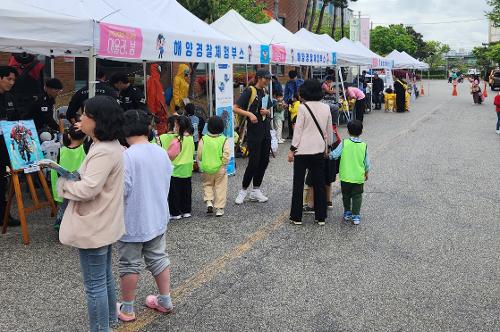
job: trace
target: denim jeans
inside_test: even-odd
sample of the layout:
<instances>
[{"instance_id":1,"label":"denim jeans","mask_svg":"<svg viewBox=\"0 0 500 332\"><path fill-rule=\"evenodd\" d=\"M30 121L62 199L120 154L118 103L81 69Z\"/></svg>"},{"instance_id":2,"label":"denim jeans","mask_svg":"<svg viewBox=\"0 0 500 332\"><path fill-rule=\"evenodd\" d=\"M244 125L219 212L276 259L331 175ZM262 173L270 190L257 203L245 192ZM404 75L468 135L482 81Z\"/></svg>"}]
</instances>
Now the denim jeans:
<instances>
[{"instance_id":1,"label":"denim jeans","mask_svg":"<svg viewBox=\"0 0 500 332\"><path fill-rule=\"evenodd\" d=\"M90 332L108 332L110 327L116 324L117 320L116 303L116 291L115 284L112 272L112 247L110 245L94 249L79 249L80 260L87 300L88 312L90 328Z\"/></svg>"},{"instance_id":2,"label":"denim jeans","mask_svg":"<svg viewBox=\"0 0 500 332\"><path fill-rule=\"evenodd\" d=\"M496 130L500 130L500 112L497 112L497 119Z\"/></svg>"}]
</instances>

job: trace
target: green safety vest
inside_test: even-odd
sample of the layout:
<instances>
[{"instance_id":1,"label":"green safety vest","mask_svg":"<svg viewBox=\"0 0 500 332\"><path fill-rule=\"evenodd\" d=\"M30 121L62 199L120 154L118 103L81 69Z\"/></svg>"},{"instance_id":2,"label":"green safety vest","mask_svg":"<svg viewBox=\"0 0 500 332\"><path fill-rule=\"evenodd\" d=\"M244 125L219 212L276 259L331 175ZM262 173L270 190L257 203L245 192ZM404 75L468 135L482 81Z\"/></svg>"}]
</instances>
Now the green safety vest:
<instances>
[{"instance_id":1,"label":"green safety vest","mask_svg":"<svg viewBox=\"0 0 500 332\"><path fill-rule=\"evenodd\" d=\"M179 135L175 133L165 133L167 134L163 134L159 137L161 145L165 150L168 150L170 144L173 140L175 138Z\"/></svg>"},{"instance_id":2,"label":"green safety vest","mask_svg":"<svg viewBox=\"0 0 500 332\"><path fill-rule=\"evenodd\" d=\"M62 167L71 172L77 171L80 167L82 163L86 156L83 144L76 148L72 149L67 147L61 147L59 154L59 163ZM55 170L51 170L51 182L54 199L57 202L62 202L63 200L57 193L57 183L58 175Z\"/></svg>"},{"instance_id":3,"label":"green safety vest","mask_svg":"<svg viewBox=\"0 0 500 332\"><path fill-rule=\"evenodd\" d=\"M200 168L202 172L209 174L213 174L217 173L222 165L222 160L224 145L226 141L226 137L224 135L220 135L215 137L207 135L202 138L203 144L202 159L200 162Z\"/></svg>"},{"instance_id":4,"label":"green safety vest","mask_svg":"<svg viewBox=\"0 0 500 332\"><path fill-rule=\"evenodd\" d=\"M343 142L339 171L340 181L345 182L356 184L363 184L365 181L365 162L364 164L367 148L366 143L362 142L358 143L354 142L349 139L345 139Z\"/></svg>"},{"instance_id":5,"label":"green safety vest","mask_svg":"<svg viewBox=\"0 0 500 332\"><path fill-rule=\"evenodd\" d=\"M174 169L172 175L173 177L182 178L188 178L192 176L193 167L194 161L194 157L193 159L195 149L193 136L184 136L181 145L181 151L177 157L173 160Z\"/></svg>"}]
</instances>

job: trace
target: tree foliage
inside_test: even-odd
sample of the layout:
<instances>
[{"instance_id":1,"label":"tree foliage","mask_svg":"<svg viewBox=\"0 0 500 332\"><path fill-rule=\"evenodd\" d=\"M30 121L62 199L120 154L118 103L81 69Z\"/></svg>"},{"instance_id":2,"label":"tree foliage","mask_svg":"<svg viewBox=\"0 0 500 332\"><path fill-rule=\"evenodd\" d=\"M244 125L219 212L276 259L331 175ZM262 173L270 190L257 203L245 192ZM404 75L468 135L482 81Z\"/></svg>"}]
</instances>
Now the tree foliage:
<instances>
[{"instance_id":1,"label":"tree foliage","mask_svg":"<svg viewBox=\"0 0 500 332\"><path fill-rule=\"evenodd\" d=\"M424 58L426 63L428 63L431 69L435 69L445 64L445 60L444 55L450 51L450 47L446 44L444 44L438 41L426 41L425 44L425 52L427 56Z\"/></svg>"},{"instance_id":2,"label":"tree foliage","mask_svg":"<svg viewBox=\"0 0 500 332\"><path fill-rule=\"evenodd\" d=\"M415 54L417 48L417 44L413 37L402 24L398 25L391 25L388 27L378 26L371 31L371 50L382 55L386 55L393 51L393 50L404 51L411 55Z\"/></svg>"},{"instance_id":3,"label":"tree foliage","mask_svg":"<svg viewBox=\"0 0 500 332\"><path fill-rule=\"evenodd\" d=\"M496 65L500 64L500 43L492 43L492 44L485 46L473 48L473 53L476 58L478 66L483 68L488 67L493 64Z\"/></svg>"},{"instance_id":4,"label":"tree foliage","mask_svg":"<svg viewBox=\"0 0 500 332\"><path fill-rule=\"evenodd\" d=\"M492 10L486 14L491 19L493 23L496 27L500 27L500 0L488 0L488 4L492 7Z\"/></svg>"},{"instance_id":5,"label":"tree foliage","mask_svg":"<svg viewBox=\"0 0 500 332\"><path fill-rule=\"evenodd\" d=\"M213 22L225 14L231 9L235 10L248 20L257 23L265 23L269 21L269 19L264 12L265 5L254 0L240 0L236 1L230 0L179 0L178 2L199 18L208 23L212 23Z\"/></svg>"}]
</instances>

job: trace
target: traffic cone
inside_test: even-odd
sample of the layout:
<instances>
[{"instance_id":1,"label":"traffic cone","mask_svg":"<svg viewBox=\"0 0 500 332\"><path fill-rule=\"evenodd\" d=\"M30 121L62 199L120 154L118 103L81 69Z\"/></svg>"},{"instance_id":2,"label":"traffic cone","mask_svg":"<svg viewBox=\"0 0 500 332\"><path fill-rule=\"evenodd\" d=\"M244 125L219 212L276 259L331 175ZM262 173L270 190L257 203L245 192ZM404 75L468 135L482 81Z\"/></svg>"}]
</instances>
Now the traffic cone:
<instances>
[{"instance_id":1,"label":"traffic cone","mask_svg":"<svg viewBox=\"0 0 500 332\"><path fill-rule=\"evenodd\" d=\"M488 95L486 81L484 83L483 97L486 97L484 98L488 97Z\"/></svg>"},{"instance_id":2,"label":"traffic cone","mask_svg":"<svg viewBox=\"0 0 500 332\"><path fill-rule=\"evenodd\" d=\"M421 86L420 92L420 96L425 96L424 87L423 83Z\"/></svg>"},{"instance_id":3,"label":"traffic cone","mask_svg":"<svg viewBox=\"0 0 500 332\"><path fill-rule=\"evenodd\" d=\"M457 89L456 81L454 81L453 84L453 89L452 96L458 96Z\"/></svg>"}]
</instances>

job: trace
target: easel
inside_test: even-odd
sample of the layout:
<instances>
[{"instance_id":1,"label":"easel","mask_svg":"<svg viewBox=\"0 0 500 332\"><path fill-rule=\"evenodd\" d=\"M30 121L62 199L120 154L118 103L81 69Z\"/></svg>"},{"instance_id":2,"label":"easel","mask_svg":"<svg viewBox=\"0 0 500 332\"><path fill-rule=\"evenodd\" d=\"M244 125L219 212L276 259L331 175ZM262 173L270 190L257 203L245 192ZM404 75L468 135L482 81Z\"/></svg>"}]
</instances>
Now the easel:
<instances>
[{"instance_id":1,"label":"easel","mask_svg":"<svg viewBox=\"0 0 500 332\"><path fill-rule=\"evenodd\" d=\"M29 236L26 218L26 215L35 211L48 207L51 209L51 217L55 217L57 210L45 178L41 170L39 170L34 173L24 173L24 170L11 170L11 180L10 182L8 198L3 219L2 235L6 233L8 225L10 211L15 194L17 204L22 233L23 243L27 246L29 243ZM25 207L19 177L24 174L26 176L26 180L31 196L33 202L33 206ZM46 197L46 201L40 201L37 194L32 176L31 175L37 173L45 195Z\"/></svg>"}]
</instances>

